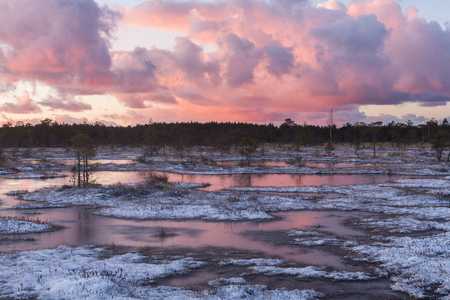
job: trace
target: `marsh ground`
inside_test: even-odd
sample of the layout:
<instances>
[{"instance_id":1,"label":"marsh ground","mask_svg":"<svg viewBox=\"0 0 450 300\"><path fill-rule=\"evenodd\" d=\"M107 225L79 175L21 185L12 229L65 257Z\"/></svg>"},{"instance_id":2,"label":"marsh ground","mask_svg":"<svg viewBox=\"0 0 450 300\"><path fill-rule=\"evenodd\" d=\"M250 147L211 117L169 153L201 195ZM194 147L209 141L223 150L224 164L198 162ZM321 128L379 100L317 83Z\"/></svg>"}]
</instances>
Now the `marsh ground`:
<instances>
[{"instance_id":1,"label":"marsh ground","mask_svg":"<svg viewBox=\"0 0 450 300\"><path fill-rule=\"evenodd\" d=\"M64 290L67 298L80 298L104 295L128 298L168 297L213 298L321 298L344 299L377 298L397 299L435 297L444 297L450 293L450 223L450 184L449 163L436 161L430 149L425 146L402 149L385 146L378 150L375 159L371 149L356 151L350 147L339 147L331 153L324 152L322 148L305 148L298 152L285 147L265 146L264 153L255 153L249 166L244 166L238 153L220 154L204 148L194 149L182 159L170 150L143 163L137 162L142 150L130 148L99 149L96 159L100 164L95 174L97 185L82 189L71 188L71 153L63 149L27 149L27 157L21 156L22 148L5 151L10 160L1 170L1 214L3 218L0 246L3 276L0 291L1 297L22 298L59 298ZM42 226L37 220L46 221L48 226L63 226L62 231ZM155 180L161 173L168 174L168 182ZM32 270L25 276L17 276L22 270ZM29 219L17 219L24 216L33 216Z\"/></svg>"}]
</instances>

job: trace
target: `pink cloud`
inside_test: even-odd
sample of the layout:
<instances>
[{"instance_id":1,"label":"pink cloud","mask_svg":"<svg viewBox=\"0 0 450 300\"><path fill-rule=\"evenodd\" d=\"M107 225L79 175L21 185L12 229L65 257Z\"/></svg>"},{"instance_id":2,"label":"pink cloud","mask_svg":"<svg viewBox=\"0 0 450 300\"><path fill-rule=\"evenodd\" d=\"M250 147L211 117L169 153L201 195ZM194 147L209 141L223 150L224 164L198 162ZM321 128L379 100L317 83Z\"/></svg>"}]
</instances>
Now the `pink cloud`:
<instances>
[{"instance_id":1,"label":"pink cloud","mask_svg":"<svg viewBox=\"0 0 450 300\"><path fill-rule=\"evenodd\" d=\"M152 0L148 1L144 1L139 5L133 8L124 9L126 21L131 24L144 27L153 27L162 28L184 32L191 29L194 31L202 31L203 27L207 31L217 28L214 21L225 19L230 16L230 10L234 10L236 6L230 5L226 2L213 3L193 1L185 2L180 2L157 0ZM196 17L200 17L204 22L200 22ZM205 20L201 17L206 16Z\"/></svg>"},{"instance_id":2,"label":"pink cloud","mask_svg":"<svg viewBox=\"0 0 450 300\"><path fill-rule=\"evenodd\" d=\"M220 82L220 66L218 62L207 58L207 56L203 53L203 49L199 46L195 44L189 39L185 37L180 37L176 39L174 51L174 62L175 66L181 69L185 75L186 81L193 81L202 84L209 82L215 84Z\"/></svg>"},{"instance_id":3,"label":"pink cloud","mask_svg":"<svg viewBox=\"0 0 450 300\"><path fill-rule=\"evenodd\" d=\"M80 86L94 88L109 83L112 77L110 70L111 62L108 39L114 26L117 15L105 7L101 8L92 0L79 1L73 0L64 1L58 0L39 1L25 0L10 1L2 0L0 4L0 42L8 45L9 49L6 59L6 72L23 79L40 80L50 85L68 89Z\"/></svg>"},{"instance_id":4,"label":"pink cloud","mask_svg":"<svg viewBox=\"0 0 450 300\"><path fill-rule=\"evenodd\" d=\"M267 71L271 74L280 77L285 74L289 74L294 67L295 58L292 52L292 48L287 48L275 42L266 45L263 49L267 58Z\"/></svg>"},{"instance_id":5,"label":"pink cloud","mask_svg":"<svg viewBox=\"0 0 450 300\"><path fill-rule=\"evenodd\" d=\"M30 0L0 1L0 42L6 46L0 53L0 77L4 81L37 81L46 83L61 93L73 96L87 94L111 94L130 109L136 109L136 118L147 115L149 108L171 118L198 120L207 118L253 121L261 121L265 118L282 118L289 114L319 118L332 106L344 116L364 118L356 112L345 115L344 111L361 104L395 104L413 101L428 106L448 104L450 95L450 32L441 28L436 22L427 22L419 17L417 11L409 8L405 14L394 0L377 0L353 1L347 8L336 0L330 0L313 8L308 1L284 0L280 1L228 0L218 2L161 0L145 1L136 7L123 9L123 18L106 7L100 7L92 0L51 0L38 2ZM180 32L172 50L137 48L132 51L110 51L111 34L120 21L139 26ZM67 100L47 99L39 103L50 108L76 111L89 108L80 103Z\"/></svg>"},{"instance_id":6,"label":"pink cloud","mask_svg":"<svg viewBox=\"0 0 450 300\"><path fill-rule=\"evenodd\" d=\"M53 110L60 110L74 112L79 112L92 109L92 106L90 104L84 103L80 101L76 101L73 97L69 97L65 96L67 97L49 97L38 102L40 106L45 106L50 108Z\"/></svg>"},{"instance_id":7,"label":"pink cloud","mask_svg":"<svg viewBox=\"0 0 450 300\"><path fill-rule=\"evenodd\" d=\"M178 29L182 30L188 27L189 23L188 19L189 15L189 11L193 10L195 4L191 4L188 2L181 2L175 5L170 2L157 0L153 1L146 1L132 9L125 10L125 13L127 21L132 24L144 27L156 27L172 29Z\"/></svg>"},{"instance_id":8,"label":"pink cloud","mask_svg":"<svg viewBox=\"0 0 450 300\"><path fill-rule=\"evenodd\" d=\"M254 75L254 70L258 65L262 57L262 53L255 46L250 40L241 38L234 34L230 34L224 38L227 50L230 55L228 59L226 72L225 76L230 87L239 87L245 84L253 83Z\"/></svg>"},{"instance_id":9,"label":"pink cloud","mask_svg":"<svg viewBox=\"0 0 450 300\"><path fill-rule=\"evenodd\" d=\"M10 102L4 104L1 109L5 112L7 112L17 114L33 113L40 112L41 110L38 105L36 105L32 99L30 97L28 91L24 91L22 97L19 99L14 103L10 103Z\"/></svg>"}]
</instances>

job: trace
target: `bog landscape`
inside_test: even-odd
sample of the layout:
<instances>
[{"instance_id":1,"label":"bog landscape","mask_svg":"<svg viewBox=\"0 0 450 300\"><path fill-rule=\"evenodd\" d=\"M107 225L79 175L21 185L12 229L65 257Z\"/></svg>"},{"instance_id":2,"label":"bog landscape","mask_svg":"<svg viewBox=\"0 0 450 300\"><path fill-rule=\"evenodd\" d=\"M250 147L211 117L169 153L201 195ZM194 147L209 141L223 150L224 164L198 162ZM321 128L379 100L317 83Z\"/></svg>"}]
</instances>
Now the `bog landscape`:
<instances>
[{"instance_id":1,"label":"bog landscape","mask_svg":"<svg viewBox=\"0 0 450 300\"><path fill-rule=\"evenodd\" d=\"M344 300L379 299L450 299L450 0L0 0L0 299L74 299L227 299L321 299Z\"/></svg>"},{"instance_id":2,"label":"bog landscape","mask_svg":"<svg viewBox=\"0 0 450 300\"><path fill-rule=\"evenodd\" d=\"M449 133L450 126L431 121L425 126L357 124L340 127L299 126L287 119L280 127L238 123L178 124L155 123L128 128L99 125L68 125L44 122L35 126L1 127L4 144L13 143L2 149L0 243L1 297L9 299L151 298L204 299L243 298L285 299L440 298L450 293L449 222L450 180L447 143L442 138ZM395 143L389 139L394 135L405 142ZM328 141L330 131L334 140L342 143ZM70 137L65 133L78 132Z\"/></svg>"}]
</instances>

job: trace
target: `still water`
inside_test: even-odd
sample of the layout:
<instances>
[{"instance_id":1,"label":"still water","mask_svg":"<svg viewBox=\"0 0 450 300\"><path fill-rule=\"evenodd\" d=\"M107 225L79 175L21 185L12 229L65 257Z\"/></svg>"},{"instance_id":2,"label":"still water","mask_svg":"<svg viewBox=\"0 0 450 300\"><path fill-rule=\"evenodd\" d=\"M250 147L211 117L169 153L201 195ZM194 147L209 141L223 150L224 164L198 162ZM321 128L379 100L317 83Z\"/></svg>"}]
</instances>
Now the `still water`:
<instances>
[{"instance_id":1,"label":"still water","mask_svg":"<svg viewBox=\"0 0 450 300\"><path fill-rule=\"evenodd\" d=\"M308 264L332 266L341 269L346 269L339 257L327 252L312 248L304 248L297 246L276 245L270 242L258 239L247 233L256 232L287 231L292 229L309 231L319 227L321 232L327 232L340 237L350 238L363 235L363 233L344 226L341 222L351 213L317 211L276 213L278 220L267 222L207 222L196 220L189 220L175 221L169 220L141 221L110 218L94 215L89 211L82 208L67 208L63 209L49 209L39 210L39 218L64 226L62 230L46 233L22 235L23 238L34 239L30 241L0 242L0 252L6 252L32 250L56 247L60 245L80 246L85 245L115 245L141 247L145 246L156 247L181 247L185 248L216 247L221 247L260 252L287 260ZM169 235L163 239L158 234L162 229Z\"/></svg>"},{"instance_id":2,"label":"still water","mask_svg":"<svg viewBox=\"0 0 450 300\"><path fill-rule=\"evenodd\" d=\"M380 184L403 178L406 176L398 176L361 174L343 175L345 174L323 175L275 174L243 174L221 175L198 175L170 173L157 172L119 171L99 171L94 173L91 177L95 182L104 185L138 183L145 181L152 174L167 174L170 182L208 183L211 185L203 190L216 191L226 188L233 187L293 187L316 186L326 185L333 186L370 184ZM40 180L32 179L9 179L8 176L0 176L0 193L4 193L15 190L26 190L30 192L40 188L46 187L67 185L71 184L71 172L59 172L67 177L57 178L52 178Z\"/></svg>"},{"instance_id":3,"label":"still water","mask_svg":"<svg viewBox=\"0 0 450 300\"><path fill-rule=\"evenodd\" d=\"M288 212L276 214L277 220L268 222L208 222L197 220L188 220L174 221L168 220L146 221L128 220L95 216L91 210L78 207L35 210L14 210L10 208L19 203L15 197L5 195L8 191L21 190L33 191L43 187L58 186L70 183L70 176L43 180L29 179L10 179L6 176L0 176L0 216L32 216L64 226L62 230L45 233L21 235L20 238L27 238L31 241L0 242L0 252L7 252L50 248L62 245L112 245L196 248L214 246L256 251L279 257L289 261L293 261L316 265L327 265L339 268L345 268L339 257L316 248L308 248L292 245L277 245L266 240L256 238L259 234L248 234L252 232L265 232L296 230L311 230L319 228L321 232L327 232L339 237L349 238L364 234L342 225L343 220L355 214L355 212L337 212L315 211ZM227 187L240 186L273 186L277 187L292 186L310 186L381 183L396 179L396 177L373 175L296 175L276 174L254 175L185 175L169 173L169 180L177 182L210 183L208 190L219 190ZM98 183L106 184L143 182L152 172L117 172L105 171L94 173ZM158 237L158 232L162 229L170 234L165 238Z\"/></svg>"}]
</instances>

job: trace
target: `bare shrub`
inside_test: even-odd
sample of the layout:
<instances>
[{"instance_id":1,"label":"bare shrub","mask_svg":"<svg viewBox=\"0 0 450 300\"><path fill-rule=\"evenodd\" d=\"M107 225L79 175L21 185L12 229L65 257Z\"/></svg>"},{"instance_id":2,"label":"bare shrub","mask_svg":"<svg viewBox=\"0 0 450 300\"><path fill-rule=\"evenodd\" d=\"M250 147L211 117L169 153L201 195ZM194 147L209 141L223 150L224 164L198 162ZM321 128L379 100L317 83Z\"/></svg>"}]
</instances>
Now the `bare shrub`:
<instances>
[{"instance_id":1,"label":"bare shrub","mask_svg":"<svg viewBox=\"0 0 450 300\"><path fill-rule=\"evenodd\" d=\"M248 163L246 161L242 160L241 160L236 164L240 167L247 167L248 165Z\"/></svg>"},{"instance_id":2,"label":"bare shrub","mask_svg":"<svg viewBox=\"0 0 450 300\"><path fill-rule=\"evenodd\" d=\"M7 157L2 149L0 149L0 166L5 166L7 162Z\"/></svg>"},{"instance_id":3,"label":"bare shrub","mask_svg":"<svg viewBox=\"0 0 450 300\"><path fill-rule=\"evenodd\" d=\"M170 231L166 228L162 227L159 227L153 234L153 236L158 238L163 239L174 236L175 234L175 233Z\"/></svg>"},{"instance_id":4,"label":"bare shrub","mask_svg":"<svg viewBox=\"0 0 450 300\"><path fill-rule=\"evenodd\" d=\"M298 155L294 158L292 158L286 161L288 164L292 165L296 165L300 167L303 167L305 165L302 161L302 157Z\"/></svg>"},{"instance_id":5,"label":"bare shrub","mask_svg":"<svg viewBox=\"0 0 450 300\"><path fill-rule=\"evenodd\" d=\"M329 142L325 147L325 151L328 153L330 153L335 150L335 148L333 144L334 143Z\"/></svg>"},{"instance_id":6,"label":"bare shrub","mask_svg":"<svg viewBox=\"0 0 450 300\"><path fill-rule=\"evenodd\" d=\"M214 160L206 156L203 156L202 154L201 159L202 163L209 166L216 166L217 164Z\"/></svg>"}]
</instances>

